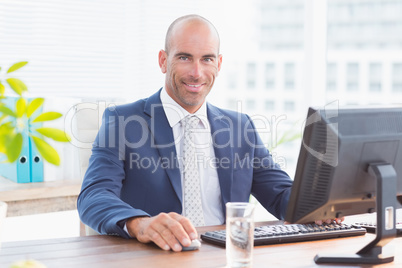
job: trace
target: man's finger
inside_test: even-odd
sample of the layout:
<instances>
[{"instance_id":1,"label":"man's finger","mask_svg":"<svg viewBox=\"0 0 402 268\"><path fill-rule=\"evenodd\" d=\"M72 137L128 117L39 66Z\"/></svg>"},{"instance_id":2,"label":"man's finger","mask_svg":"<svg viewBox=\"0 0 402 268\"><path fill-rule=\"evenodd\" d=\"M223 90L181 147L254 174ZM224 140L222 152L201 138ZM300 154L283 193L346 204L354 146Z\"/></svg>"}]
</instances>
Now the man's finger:
<instances>
[{"instance_id":1,"label":"man's finger","mask_svg":"<svg viewBox=\"0 0 402 268\"><path fill-rule=\"evenodd\" d=\"M161 237L169 246L172 250L177 251L181 251L182 247L179 241L185 244L190 244L184 239L188 239L188 237L180 223L173 218L169 214L162 213L157 216L153 225L152 226L155 230Z\"/></svg>"},{"instance_id":2,"label":"man's finger","mask_svg":"<svg viewBox=\"0 0 402 268\"><path fill-rule=\"evenodd\" d=\"M178 221L187 235L189 239L192 240L196 239L198 238L198 234L195 228L189 219L181 215L175 213L171 215L172 217L173 218ZM192 241L189 241L189 245L191 242ZM183 242L182 244L184 245ZM179 233L178 235L180 235ZM185 246L187 246L186 244Z\"/></svg>"},{"instance_id":3,"label":"man's finger","mask_svg":"<svg viewBox=\"0 0 402 268\"><path fill-rule=\"evenodd\" d=\"M331 224L329 223L336 222L338 224L339 224L344 221L345 218L343 217L341 218L329 219L319 220L315 220L315 224L320 225L322 225L324 223Z\"/></svg>"},{"instance_id":4,"label":"man's finger","mask_svg":"<svg viewBox=\"0 0 402 268\"><path fill-rule=\"evenodd\" d=\"M164 227L164 228L160 233L162 237L168 244L171 248L172 250L177 251L181 251L182 248L177 238L174 234L170 228Z\"/></svg>"},{"instance_id":5,"label":"man's finger","mask_svg":"<svg viewBox=\"0 0 402 268\"><path fill-rule=\"evenodd\" d=\"M141 219L137 219L133 225L131 220L128 224L136 230L134 233L136 238L141 242L153 242L161 248L165 250L171 249L175 251L181 251L183 246L189 246L192 240L198 238L197 232L194 227L188 219L176 213L162 213L158 215L150 218Z\"/></svg>"},{"instance_id":6,"label":"man's finger","mask_svg":"<svg viewBox=\"0 0 402 268\"><path fill-rule=\"evenodd\" d=\"M152 241L162 249L165 250L170 250L171 248L166 241L162 238L158 232L154 231L149 231L150 240Z\"/></svg>"},{"instance_id":7,"label":"man's finger","mask_svg":"<svg viewBox=\"0 0 402 268\"><path fill-rule=\"evenodd\" d=\"M320 225L324 224L323 223L323 221L321 220L315 220L315 224Z\"/></svg>"},{"instance_id":8,"label":"man's finger","mask_svg":"<svg viewBox=\"0 0 402 268\"><path fill-rule=\"evenodd\" d=\"M164 225L163 221L164 219L158 215L158 216L147 218L138 218L127 221L128 227L127 225L128 230L132 230L131 234L134 234L138 241L144 243L153 242L163 250L170 250L171 247L160 234L161 230L166 229L162 226Z\"/></svg>"}]
</instances>

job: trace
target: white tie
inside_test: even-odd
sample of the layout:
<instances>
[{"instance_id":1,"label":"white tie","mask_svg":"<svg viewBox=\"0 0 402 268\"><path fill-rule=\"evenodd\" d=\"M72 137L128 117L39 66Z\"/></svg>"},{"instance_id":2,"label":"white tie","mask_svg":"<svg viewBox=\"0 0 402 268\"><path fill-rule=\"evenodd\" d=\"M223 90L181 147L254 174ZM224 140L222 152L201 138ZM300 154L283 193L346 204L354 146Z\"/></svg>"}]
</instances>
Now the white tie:
<instances>
[{"instance_id":1,"label":"white tie","mask_svg":"<svg viewBox=\"0 0 402 268\"><path fill-rule=\"evenodd\" d=\"M199 119L195 116L188 116L183 120L184 126L183 160L184 194L184 208L185 216L190 219L194 226L205 226L201 197L200 176L198 170L196 158L196 153L194 141L194 131L199 123Z\"/></svg>"}]
</instances>

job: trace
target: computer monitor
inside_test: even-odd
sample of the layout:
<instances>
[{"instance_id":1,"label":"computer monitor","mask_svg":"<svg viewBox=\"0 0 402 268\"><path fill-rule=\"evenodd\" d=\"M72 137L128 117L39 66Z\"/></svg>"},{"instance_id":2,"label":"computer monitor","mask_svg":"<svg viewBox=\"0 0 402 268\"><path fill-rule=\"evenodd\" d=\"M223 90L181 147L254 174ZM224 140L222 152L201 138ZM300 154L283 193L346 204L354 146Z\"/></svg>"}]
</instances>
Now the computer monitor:
<instances>
[{"instance_id":1,"label":"computer monitor","mask_svg":"<svg viewBox=\"0 0 402 268\"><path fill-rule=\"evenodd\" d=\"M344 256L316 256L315 261L319 263L383 263L393 261L393 256L384 257L382 253L382 247L396 236L395 219L395 209L401 205L402 201L402 108L325 109L319 109L309 108L302 141L296 172L285 219L286 221L294 223L304 223L316 220L339 218L350 215L368 213L377 211L377 235L375 240L355 254L348 254Z\"/></svg>"}]
</instances>

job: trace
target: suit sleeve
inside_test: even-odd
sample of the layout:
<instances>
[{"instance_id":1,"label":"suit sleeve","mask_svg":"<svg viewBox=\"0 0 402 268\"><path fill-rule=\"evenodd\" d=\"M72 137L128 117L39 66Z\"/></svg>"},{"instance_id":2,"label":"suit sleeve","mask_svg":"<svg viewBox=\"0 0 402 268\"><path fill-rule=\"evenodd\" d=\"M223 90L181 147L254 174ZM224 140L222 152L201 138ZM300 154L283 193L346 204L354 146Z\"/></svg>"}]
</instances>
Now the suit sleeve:
<instances>
[{"instance_id":1,"label":"suit sleeve","mask_svg":"<svg viewBox=\"0 0 402 268\"><path fill-rule=\"evenodd\" d=\"M253 171L253 180L251 192L253 194L266 210L279 219L284 219L291 190L292 181L286 172L281 169L277 163L276 164L270 153L263 143L252 122L250 118L250 133L254 134L255 141L254 146Z\"/></svg>"},{"instance_id":2,"label":"suit sleeve","mask_svg":"<svg viewBox=\"0 0 402 268\"><path fill-rule=\"evenodd\" d=\"M89 226L101 234L118 235L129 239L127 232L123 230L125 222L128 218L139 216L149 216L146 212L134 208L120 199L120 195L123 182L125 178L124 159L124 139L118 139L124 131L119 124L119 116L116 110L106 109L103 115L102 125L94 142L91 156L89 161L89 165L84 178L81 191L78 197L77 204L78 211L81 221Z\"/></svg>"}]
</instances>

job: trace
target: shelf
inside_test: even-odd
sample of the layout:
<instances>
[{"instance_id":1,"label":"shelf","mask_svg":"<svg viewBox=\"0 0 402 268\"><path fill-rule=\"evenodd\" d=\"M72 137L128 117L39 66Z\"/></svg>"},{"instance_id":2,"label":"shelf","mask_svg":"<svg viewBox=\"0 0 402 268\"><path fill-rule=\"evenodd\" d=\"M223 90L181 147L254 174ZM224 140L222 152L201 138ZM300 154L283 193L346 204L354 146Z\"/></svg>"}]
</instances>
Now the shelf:
<instances>
[{"instance_id":1,"label":"shelf","mask_svg":"<svg viewBox=\"0 0 402 268\"><path fill-rule=\"evenodd\" d=\"M46 213L59 211L72 210L76 209L76 200L81 188L81 181L77 180L62 180L45 182L29 183L16 183L10 180L0 177L0 200L5 202L8 204L7 217L29 215L41 213Z\"/></svg>"}]
</instances>

